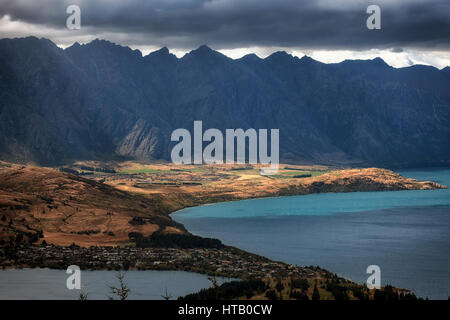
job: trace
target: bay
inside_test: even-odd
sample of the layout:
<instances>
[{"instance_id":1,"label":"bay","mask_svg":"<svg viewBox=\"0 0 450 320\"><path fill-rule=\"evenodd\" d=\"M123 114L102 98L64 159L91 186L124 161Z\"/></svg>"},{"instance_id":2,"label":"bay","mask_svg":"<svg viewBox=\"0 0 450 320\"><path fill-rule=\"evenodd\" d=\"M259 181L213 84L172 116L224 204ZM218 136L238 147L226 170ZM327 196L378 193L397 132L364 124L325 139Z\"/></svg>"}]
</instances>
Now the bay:
<instances>
[{"instance_id":1,"label":"bay","mask_svg":"<svg viewBox=\"0 0 450 320\"><path fill-rule=\"evenodd\" d=\"M367 279L366 268L370 265L380 265L382 284L389 284L413 290L418 296L436 299L447 299L450 293L450 189L428 190L377 192L334 193L287 197L257 199L216 204L184 209L173 214L173 218L186 226L188 230L198 235L221 239L224 243L277 260L299 265L317 265L350 279L362 283ZM450 186L450 169L445 168L437 169L415 169L400 171L403 175L421 180L429 180Z\"/></svg>"}]
</instances>

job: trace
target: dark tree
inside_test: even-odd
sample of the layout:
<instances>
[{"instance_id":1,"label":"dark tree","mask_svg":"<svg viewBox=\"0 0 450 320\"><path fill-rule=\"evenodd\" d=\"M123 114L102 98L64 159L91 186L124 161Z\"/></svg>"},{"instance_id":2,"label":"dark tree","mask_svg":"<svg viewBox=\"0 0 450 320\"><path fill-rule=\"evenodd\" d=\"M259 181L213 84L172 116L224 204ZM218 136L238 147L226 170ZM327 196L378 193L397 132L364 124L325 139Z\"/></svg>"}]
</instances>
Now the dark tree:
<instances>
[{"instance_id":1,"label":"dark tree","mask_svg":"<svg viewBox=\"0 0 450 320\"><path fill-rule=\"evenodd\" d=\"M281 292L284 288L284 286L281 281L278 281L275 287L277 291Z\"/></svg>"},{"instance_id":2,"label":"dark tree","mask_svg":"<svg viewBox=\"0 0 450 320\"><path fill-rule=\"evenodd\" d=\"M269 299L270 300L277 300L277 295L275 290L269 290L265 295L265 297Z\"/></svg>"},{"instance_id":3,"label":"dark tree","mask_svg":"<svg viewBox=\"0 0 450 320\"><path fill-rule=\"evenodd\" d=\"M119 287L111 286L109 286L111 291L111 296L107 296L110 300L114 300L115 297L119 298L119 300L126 300L131 290L127 286L124 281L125 274L121 271L117 273L116 277L119 281Z\"/></svg>"},{"instance_id":4,"label":"dark tree","mask_svg":"<svg viewBox=\"0 0 450 320\"><path fill-rule=\"evenodd\" d=\"M82 290L79 294L78 300L83 301L89 300L88 299L88 293L84 293Z\"/></svg>"},{"instance_id":5,"label":"dark tree","mask_svg":"<svg viewBox=\"0 0 450 320\"><path fill-rule=\"evenodd\" d=\"M319 291L317 287L317 284L315 284L313 292L312 299L313 301L317 301L320 300L320 295Z\"/></svg>"},{"instance_id":6,"label":"dark tree","mask_svg":"<svg viewBox=\"0 0 450 320\"><path fill-rule=\"evenodd\" d=\"M172 297L173 296L169 294L167 290L167 288L166 286L165 293L165 294L161 296L164 300L170 300Z\"/></svg>"}]
</instances>

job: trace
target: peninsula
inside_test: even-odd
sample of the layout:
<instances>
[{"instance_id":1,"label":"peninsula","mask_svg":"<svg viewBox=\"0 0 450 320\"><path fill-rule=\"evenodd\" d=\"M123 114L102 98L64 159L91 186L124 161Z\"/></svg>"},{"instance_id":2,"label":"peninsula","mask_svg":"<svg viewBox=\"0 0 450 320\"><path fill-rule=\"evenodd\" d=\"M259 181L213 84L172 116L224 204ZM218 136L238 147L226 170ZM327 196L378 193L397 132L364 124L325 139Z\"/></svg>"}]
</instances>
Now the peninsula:
<instances>
[{"instance_id":1,"label":"peninsula","mask_svg":"<svg viewBox=\"0 0 450 320\"><path fill-rule=\"evenodd\" d=\"M78 162L59 168L48 168L22 165L0 162L0 267L6 268L25 267L39 267L62 268L75 263L86 269L97 269L181 270L242 279L267 278L265 283L272 283L276 277L288 282L306 278L310 285L318 281L325 284L330 278L337 279L336 275L316 267L300 267L274 261L224 245L219 240L198 237L191 234L181 225L170 218L170 213L181 208L208 203L274 196L295 195L326 192L383 191L447 188L437 183L406 178L389 170L375 168L345 169L317 166L282 165L276 176L260 176L258 166L242 165L228 165L178 166L167 164L148 164L132 162L106 163L91 162ZM357 285L350 281L338 278L348 285Z\"/></svg>"}]
</instances>

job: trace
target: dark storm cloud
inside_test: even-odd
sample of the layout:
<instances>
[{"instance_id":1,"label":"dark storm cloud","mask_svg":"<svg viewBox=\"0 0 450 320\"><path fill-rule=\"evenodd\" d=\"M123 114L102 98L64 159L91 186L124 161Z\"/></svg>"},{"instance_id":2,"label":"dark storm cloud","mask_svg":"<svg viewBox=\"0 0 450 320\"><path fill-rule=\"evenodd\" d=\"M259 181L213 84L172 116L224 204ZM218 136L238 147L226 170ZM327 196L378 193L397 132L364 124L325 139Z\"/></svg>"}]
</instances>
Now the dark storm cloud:
<instances>
[{"instance_id":1,"label":"dark storm cloud","mask_svg":"<svg viewBox=\"0 0 450 320\"><path fill-rule=\"evenodd\" d=\"M74 0L70 1L52 0L3 0L0 4L0 16L8 16L12 19L55 29L64 28L66 16L65 9L70 4L79 4L82 11L82 27L87 29L90 34L120 34L129 36L129 42L137 45L160 44L180 48L189 48L206 43L218 49L258 46L272 46L360 50L374 48L421 48L450 49L450 0L380 0L376 1L356 0L337 1L333 0L135 0L128 1L112 0ZM371 4L379 4L382 11L381 18L382 30L367 30L366 25L366 7Z\"/></svg>"},{"instance_id":2,"label":"dark storm cloud","mask_svg":"<svg viewBox=\"0 0 450 320\"><path fill-rule=\"evenodd\" d=\"M403 49L399 47L394 47L396 48L392 48L391 51L391 52L395 53L399 53L403 52Z\"/></svg>"}]
</instances>

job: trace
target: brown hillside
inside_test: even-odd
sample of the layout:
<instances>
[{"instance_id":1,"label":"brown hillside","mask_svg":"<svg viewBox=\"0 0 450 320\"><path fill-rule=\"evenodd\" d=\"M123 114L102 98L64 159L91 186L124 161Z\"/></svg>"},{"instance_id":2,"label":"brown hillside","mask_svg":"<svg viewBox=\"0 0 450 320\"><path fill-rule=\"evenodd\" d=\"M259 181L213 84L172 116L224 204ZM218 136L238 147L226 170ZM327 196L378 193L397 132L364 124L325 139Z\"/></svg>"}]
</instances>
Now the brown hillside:
<instances>
[{"instance_id":1,"label":"brown hillside","mask_svg":"<svg viewBox=\"0 0 450 320\"><path fill-rule=\"evenodd\" d=\"M167 215L167 210L161 206L160 199L135 195L116 189L108 185L74 175L47 168L15 165L0 162L0 239L0 243L7 244L11 241L16 242L30 241L37 242L44 241L60 245L69 245L74 242L81 246L98 245L114 245L118 243L124 243L128 241L128 232L138 232L148 235L158 230L162 230L166 232L185 232L182 226L172 221Z\"/></svg>"},{"instance_id":2,"label":"brown hillside","mask_svg":"<svg viewBox=\"0 0 450 320\"><path fill-rule=\"evenodd\" d=\"M424 182L406 178L389 170L374 168L339 170L316 166L308 167L282 165L277 175L271 176L261 176L257 166L177 166L161 164L144 165L129 163L103 170L93 170L87 179L79 175L80 170L86 174L86 169L91 168L92 164L75 167L69 171L78 175L40 167L24 166L0 162L0 245L6 245L12 241L15 244L25 241L36 243L43 241L59 245L68 245L75 243L82 246L100 245L114 245L127 243L129 232L139 232L146 236L158 230L165 232L186 232L183 226L171 220L168 214L178 209L201 204L271 196L294 195L328 192L384 191L445 188L435 182Z\"/></svg>"}]
</instances>

